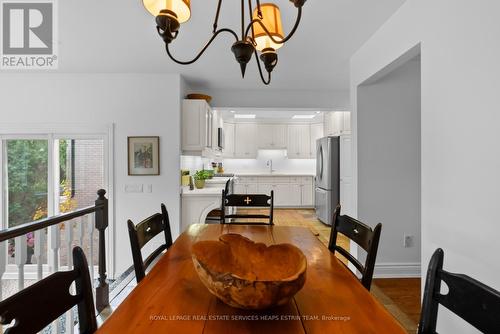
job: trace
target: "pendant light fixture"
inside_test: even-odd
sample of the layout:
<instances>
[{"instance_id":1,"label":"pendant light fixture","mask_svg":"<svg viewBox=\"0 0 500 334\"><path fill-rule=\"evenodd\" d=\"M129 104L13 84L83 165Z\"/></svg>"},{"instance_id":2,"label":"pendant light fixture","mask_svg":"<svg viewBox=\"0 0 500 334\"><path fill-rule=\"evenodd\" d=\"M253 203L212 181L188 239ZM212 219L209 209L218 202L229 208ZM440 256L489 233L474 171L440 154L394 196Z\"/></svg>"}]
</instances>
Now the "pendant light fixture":
<instances>
[{"instance_id":1,"label":"pendant light fixture","mask_svg":"<svg viewBox=\"0 0 500 334\"><path fill-rule=\"evenodd\" d=\"M191 16L190 0L142 0L145 7L150 13L156 17L157 31L165 43L168 56L175 62L182 65L189 65L197 61L220 33L229 33L236 39L231 49L240 65L242 76L244 77L247 64L254 55L257 62L259 73L263 83L267 85L271 83L271 74L278 61L277 50L283 46L295 33L301 20L302 8L306 0L290 0L298 10L295 24L288 35L284 35L279 7L273 3L260 3L260 0L248 0L248 4L245 4L245 0L241 0L241 35L237 34L234 30L227 28L218 29L218 21L221 8L222 0L218 1L213 27L212 36L201 50L192 60L182 61L175 58L169 48L170 43L177 37L181 24L187 22ZM261 60L267 72L267 78L265 78L261 66ZM246 13L245 7L248 6L248 24L245 19ZM257 3L252 11L254 1Z\"/></svg>"}]
</instances>

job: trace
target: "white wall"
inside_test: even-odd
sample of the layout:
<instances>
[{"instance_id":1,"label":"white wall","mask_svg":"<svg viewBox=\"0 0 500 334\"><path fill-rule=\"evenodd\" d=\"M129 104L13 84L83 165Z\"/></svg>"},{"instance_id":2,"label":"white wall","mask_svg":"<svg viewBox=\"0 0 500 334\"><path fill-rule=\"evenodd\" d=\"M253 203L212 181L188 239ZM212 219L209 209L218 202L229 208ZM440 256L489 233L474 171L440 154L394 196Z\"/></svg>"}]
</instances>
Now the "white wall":
<instances>
[{"instance_id":1,"label":"white wall","mask_svg":"<svg viewBox=\"0 0 500 334\"><path fill-rule=\"evenodd\" d=\"M498 145L500 141L500 101L497 96L500 85L500 45L498 37L500 33L500 2L496 0L467 1L463 0L408 0L372 37L351 59L351 100L353 104L353 131L355 140L358 133L357 124L357 89L358 85L416 45L421 43L422 96L421 135L422 163L421 167L422 191L422 268L426 268L432 252L439 246L445 250L444 267L451 271L466 273L495 288L500 290L500 264L496 258L500 248L496 237L500 231L498 209L500 194L500 157ZM437 332L450 333L476 332L441 307Z\"/></svg>"},{"instance_id":2,"label":"white wall","mask_svg":"<svg viewBox=\"0 0 500 334\"><path fill-rule=\"evenodd\" d=\"M120 274L132 264L131 254L126 223L128 218L136 222L159 210L162 202L166 204L169 210L174 238L179 235L180 210L179 187L180 121L180 75L122 74L38 74L1 74L0 79L0 123L18 123L20 127L33 123L77 123L115 124L114 139L114 158L115 250L115 273ZM127 137L135 135L160 136L160 176L128 176L127 167ZM124 192L125 184L153 184L152 193L133 194Z\"/></svg>"},{"instance_id":3,"label":"white wall","mask_svg":"<svg viewBox=\"0 0 500 334\"><path fill-rule=\"evenodd\" d=\"M375 276L396 277L420 277L421 248L420 231L420 129L420 60L409 61L373 83L362 85L358 88L358 201L358 216L360 220L372 225L382 221L383 227L375 272ZM413 242L410 248L405 248L403 242L405 234L413 236Z\"/></svg>"},{"instance_id":4,"label":"white wall","mask_svg":"<svg viewBox=\"0 0 500 334\"><path fill-rule=\"evenodd\" d=\"M191 87L190 92L202 92L213 97L211 105L217 108L231 107L250 108L317 108L321 110L350 110L350 97L348 91L334 91L280 90L276 90L269 87L259 90L212 90L203 88Z\"/></svg>"}]
</instances>

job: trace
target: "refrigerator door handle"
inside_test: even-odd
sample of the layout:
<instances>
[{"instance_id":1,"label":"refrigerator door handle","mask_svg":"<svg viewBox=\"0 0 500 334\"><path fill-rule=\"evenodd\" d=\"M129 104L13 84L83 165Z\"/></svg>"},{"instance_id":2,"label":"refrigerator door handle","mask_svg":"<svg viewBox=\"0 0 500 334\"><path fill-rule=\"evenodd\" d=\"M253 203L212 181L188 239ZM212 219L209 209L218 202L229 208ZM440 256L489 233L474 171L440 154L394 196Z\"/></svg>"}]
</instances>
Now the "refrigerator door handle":
<instances>
[{"instance_id":1,"label":"refrigerator door handle","mask_svg":"<svg viewBox=\"0 0 500 334\"><path fill-rule=\"evenodd\" d=\"M323 147L322 145L319 145L318 152L319 161L318 166L318 174L317 172L320 181L322 180L323 176L323 166L324 162Z\"/></svg>"}]
</instances>

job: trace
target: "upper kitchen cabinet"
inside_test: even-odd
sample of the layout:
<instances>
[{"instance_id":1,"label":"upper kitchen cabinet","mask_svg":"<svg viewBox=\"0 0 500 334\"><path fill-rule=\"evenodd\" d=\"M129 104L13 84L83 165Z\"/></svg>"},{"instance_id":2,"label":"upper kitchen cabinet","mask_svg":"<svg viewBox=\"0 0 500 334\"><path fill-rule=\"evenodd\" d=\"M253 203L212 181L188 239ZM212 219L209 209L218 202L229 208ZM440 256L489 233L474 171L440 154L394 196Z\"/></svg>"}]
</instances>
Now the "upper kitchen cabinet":
<instances>
[{"instance_id":1,"label":"upper kitchen cabinet","mask_svg":"<svg viewBox=\"0 0 500 334\"><path fill-rule=\"evenodd\" d=\"M322 123L316 123L310 125L310 158L314 159L315 157L316 159L316 141L321 138L324 137L324 127Z\"/></svg>"},{"instance_id":2,"label":"upper kitchen cabinet","mask_svg":"<svg viewBox=\"0 0 500 334\"><path fill-rule=\"evenodd\" d=\"M287 153L289 159L311 159L311 129L309 124L289 124L288 127Z\"/></svg>"},{"instance_id":3,"label":"upper kitchen cabinet","mask_svg":"<svg viewBox=\"0 0 500 334\"><path fill-rule=\"evenodd\" d=\"M224 142L223 156L227 158L231 158L234 157L235 151L235 124L233 123L229 123L225 122L223 125L224 131Z\"/></svg>"},{"instance_id":4,"label":"upper kitchen cabinet","mask_svg":"<svg viewBox=\"0 0 500 334\"><path fill-rule=\"evenodd\" d=\"M234 158L255 159L257 156L257 124L253 123L236 123L235 126L234 151Z\"/></svg>"},{"instance_id":5,"label":"upper kitchen cabinet","mask_svg":"<svg viewBox=\"0 0 500 334\"><path fill-rule=\"evenodd\" d=\"M209 105L205 100L183 100L182 107L182 148L183 154L198 155L205 155L212 150L214 136L213 132L214 128L213 123L213 113Z\"/></svg>"},{"instance_id":6,"label":"upper kitchen cabinet","mask_svg":"<svg viewBox=\"0 0 500 334\"><path fill-rule=\"evenodd\" d=\"M225 145L223 133L224 133L223 129L224 125L223 119L220 111L212 110L212 152L214 156L221 156L223 153L223 148Z\"/></svg>"},{"instance_id":7,"label":"upper kitchen cabinet","mask_svg":"<svg viewBox=\"0 0 500 334\"><path fill-rule=\"evenodd\" d=\"M280 124L258 124L258 148L263 149L285 149L287 145L287 129L286 125Z\"/></svg>"},{"instance_id":8,"label":"upper kitchen cabinet","mask_svg":"<svg viewBox=\"0 0 500 334\"><path fill-rule=\"evenodd\" d=\"M325 113L324 118L324 132L325 136L338 136L351 133L351 112L338 112L331 112Z\"/></svg>"}]
</instances>

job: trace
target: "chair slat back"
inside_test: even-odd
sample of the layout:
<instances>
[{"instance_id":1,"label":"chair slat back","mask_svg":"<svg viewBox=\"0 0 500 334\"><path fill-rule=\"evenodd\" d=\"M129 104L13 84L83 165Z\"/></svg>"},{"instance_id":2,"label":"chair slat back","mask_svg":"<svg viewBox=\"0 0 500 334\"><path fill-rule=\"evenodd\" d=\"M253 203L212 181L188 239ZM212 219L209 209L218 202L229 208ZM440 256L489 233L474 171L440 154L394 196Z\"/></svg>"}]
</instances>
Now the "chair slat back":
<instances>
[{"instance_id":1,"label":"chair slat back","mask_svg":"<svg viewBox=\"0 0 500 334\"><path fill-rule=\"evenodd\" d=\"M270 196L263 194L227 194L224 189L222 193L221 224L227 224L226 219L231 219L230 224L257 225L273 225L274 203L274 191L271 191ZM226 214L226 207L244 208L269 208L269 214L258 214L246 213ZM235 221L235 219L267 219L269 222L252 222L246 221L242 222Z\"/></svg>"},{"instance_id":2,"label":"chair slat back","mask_svg":"<svg viewBox=\"0 0 500 334\"><path fill-rule=\"evenodd\" d=\"M136 278L138 282L144 278L146 269L161 252L170 247L173 243L172 238L168 213L164 204L161 204L161 213L156 213L145 219L136 225L130 220L127 221L135 271L136 273ZM165 239L165 243L160 246L144 261L142 256L141 249L152 239L162 232L164 233Z\"/></svg>"},{"instance_id":3,"label":"chair slat back","mask_svg":"<svg viewBox=\"0 0 500 334\"><path fill-rule=\"evenodd\" d=\"M271 207L271 196L260 194L233 194L225 196L225 206L228 207Z\"/></svg>"},{"instance_id":4,"label":"chair slat back","mask_svg":"<svg viewBox=\"0 0 500 334\"><path fill-rule=\"evenodd\" d=\"M330 238L329 249L334 252L337 251L345 257L362 273L361 283L369 290L370 290L378 249L382 226L380 223L373 229L360 221L346 215L340 215L341 207L340 205L335 209ZM338 233L341 233L357 244L367 252L365 263L364 265L360 262L345 249L338 245L337 242Z\"/></svg>"},{"instance_id":5,"label":"chair slat back","mask_svg":"<svg viewBox=\"0 0 500 334\"><path fill-rule=\"evenodd\" d=\"M91 283L86 259L81 247L74 247L73 256L74 270L55 273L37 282L5 300L0 302L0 323L6 325L14 321L16 325L8 329L5 333L16 334L36 333L40 331L74 306L78 305L80 333L94 333L97 329ZM70 286L75 281L76 295L70 295Z\"/></svg>"},{"instance_id":6,"label":"chair slat back","mask_svg":"<svg viewBox=\"0 0 500 334\"><path fill-rule=\"evenodd\" d=\"M139 245L140 248L142 248L152 239L157 235L164 231L164 225L161 213L157 213L147 218L135 226L136 231Z\"/></svg>"},{"instance_id":7,"label":"chair slat back","mask_svg":"<svg viewBox=\"0 0 500 334\"><path fill-rule=\"evenodd\" d=\"M444 306L479 330L485 333L496 333L500 328L500 292L495 290L476 280L466 275L451 273L443 270L443 263L444 253L442 249L437 249L433 255L430 262L425 286L421 317L419 328L419 333L424 334L435 333L436 328L439 303ZM449 287L446 295L441 294L441 287L443 281Z\"/></svg>"}]
</instances>

